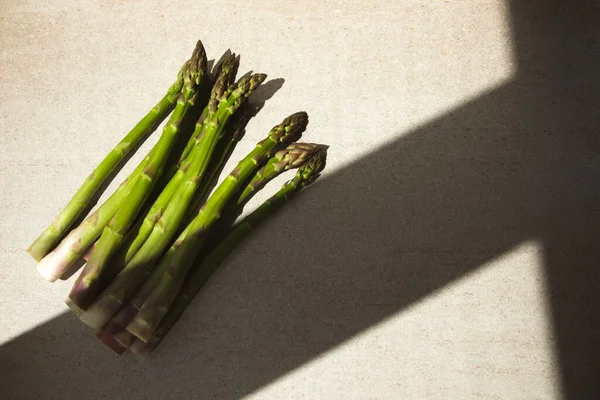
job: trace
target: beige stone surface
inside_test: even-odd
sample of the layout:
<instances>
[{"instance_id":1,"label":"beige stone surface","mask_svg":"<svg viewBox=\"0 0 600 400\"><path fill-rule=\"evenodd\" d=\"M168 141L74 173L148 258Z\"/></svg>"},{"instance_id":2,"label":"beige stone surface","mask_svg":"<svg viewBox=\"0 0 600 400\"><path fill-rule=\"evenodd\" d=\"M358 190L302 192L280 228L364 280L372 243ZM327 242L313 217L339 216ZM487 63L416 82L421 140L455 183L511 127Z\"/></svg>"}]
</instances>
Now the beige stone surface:
<instances>
[{"instance_id":1,"label":"beige stone surface","mask_svg":"<svg viewBox=\"0 0 600 400\"><path fill-rule=\"evenodd\" d=\"M599 53L600 10L593 2L465 1L218 0L189 2L149 1L0 1L0 399L559 399L597 399L600 358L598 240L600 236ZM329 164L323 178L257 232L216 273L160 347L146 360L111 354L67 310L63 302L72 281L49 284L39 277L24 249L55 216L91 170L163 93L199 38L213 60L229 49L241 55L241 70L268 73L272 88L281 86L250 125L234 159L245 153L270 127L292 112L306 109L311 119L304 140L329 144ZM108 195L157 139L154 134L108 188ZM254 206L274 191L275 183L250 204Z\"/></svg>"}]
</instances>

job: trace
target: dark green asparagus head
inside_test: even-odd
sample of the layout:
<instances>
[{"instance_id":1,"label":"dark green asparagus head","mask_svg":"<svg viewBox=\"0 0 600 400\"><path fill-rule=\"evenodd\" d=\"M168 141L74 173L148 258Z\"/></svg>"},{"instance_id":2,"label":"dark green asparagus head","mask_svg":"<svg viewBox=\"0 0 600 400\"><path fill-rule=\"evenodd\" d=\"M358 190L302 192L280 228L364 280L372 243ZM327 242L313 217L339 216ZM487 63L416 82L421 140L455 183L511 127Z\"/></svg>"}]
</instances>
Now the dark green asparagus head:
<instances>
[{"instance_id":1,"label":"dark green asparagus head","mask_svg":"<svg viewBox=\"0 0 600 400\"><path fill-rule=\"evenodd\" d=\"M239 108L250 96L266 79L267 74L257 73L241 78L235 85L231 85L230 89L226 94L230 113L235 113Z\"/></svg>"},{"instance_id":2,"label":"dark green asparagus head","mask_svg":"<svg viewBox=\"0 0 600 400\"><path fill-rule=\"evenodd\" d=\"M282 172L291 169L300 167L310 159L319 150L319 146L317 144L309 143L292 143L286 148L277 152L269 161L268 164L272 164L273 169L278 172Z\"/></svg>"},{"instance_id":3,"label":"dark green asparagus head","mask_svg":"<svg viewBox=\"0 0 600 400\"><path fill-rule=\"evenodd\" d=\"M298 140L307 127L308 121L308 116L306 112L298 112L285 118L283 122L276 126L269 132L268 139L278 143L282 146L286 146Z\"/></svg>"},{"instance_id":4,"label":"dark green asparagus head","mask_svg":"<svg viewBox=\"0 0 600 400\"><path fill-rule=\"evenodd\" d=\"M210 113L215 113L220 102L221 102L228 92L235 79L239 65L239 60L233 52L220 64L215 82L212 89L209 102L208 107Z\"/></svg>"},{"instance_id":5,"label":"dark green asparagus head","mask_svg":"<svg viewBox=\"0 0 600 400\"><path fill-rule=\"evenodd\" d=\"M260 170L256 174L248 185L245 191L257 191L280 174L290 169L299 168L311 158L319 149L318 145L310 143L292 143L286 148L275 153Z\"/></svg>"},{"instance_id":6,"label":"dark green asparagus head","mask_svg":"<svg viewBox=\"0 0 600 400\"><path fill-rule=\"evenodd\" d=\"M299 169L296 175L293 179L298 186L299 189L307 186L314 182L320 175L326 164L326 150L324 146L318 146L316 150L312 154Z\"/></svg>"},{"instance_id":7,"label":"dark green asparagus head","mask_svg":"<svg viewBox=\"0 0 600 400\"><path fill-rule=\"evenodd\" d=\"M205 50L201 41L198 41L191 57L187 64L183 74L185 89L194 93L202 81L207 75L207 58Z\"/></svg>"}]
</instances>

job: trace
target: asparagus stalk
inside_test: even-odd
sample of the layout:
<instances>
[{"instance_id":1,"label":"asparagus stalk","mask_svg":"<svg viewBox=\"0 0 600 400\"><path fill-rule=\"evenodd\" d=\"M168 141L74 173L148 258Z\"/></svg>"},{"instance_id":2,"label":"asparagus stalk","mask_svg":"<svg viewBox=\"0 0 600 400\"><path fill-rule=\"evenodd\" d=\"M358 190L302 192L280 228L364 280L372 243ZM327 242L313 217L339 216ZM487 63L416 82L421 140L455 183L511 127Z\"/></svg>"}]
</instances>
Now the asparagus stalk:
<instances>
[{"instance_id":1,"label":"asparagus stalk","mask_svg":"<svg viewBox=\"0 0 600 400\"><path fill-rule=\"evenodd\" d=\"M212 109L209 113L197 148L192 150L192 158L186 175L186 179L180 188L176 197L171 200L139 250L109 285L97 301L92 304L89 312L79 315L83 322L97 329L103 325L123 304L135 291L148 275L152 272L152 268L169 245L177 231L186 212L196 193L216 146L228 119L240 106L247 98L267 77L263 74L255 74L241 80L236 88L224 93L221 99L215 98L209 105ZM96 294L83 287L84 293L78 293L79 297Z\"/></svg>"},{"instance_id":2,"label":"asparagus stalk","mask_svg":"<svg viewBox=\"0 0 600 400\"><path fill-rule=\"evenodd\" d=\"M183 86L183 74L187 65L187 61L179 71L177 79L170 87L165 95L131 130L101 162L87 178L65 207L54 220L29 247L26 251L38 262L51 251L67 233L69 229L75 221L83 212L100 187L131 151L143 140L156 129L164 119L174 108Z\"/></svg>"},{"instance_id":3,"label":"asparagus stalk","mask_svg":"<svg viewBox=\"0 0 600 400\"><path fill-rule=\"evenodd\" d=\"M128 331L143 340L148 340L158 325L177 294L193 261L206 237L206 233L219 218L223 208L248 179L277 151L298 139L306 127L308 120L306 113L300 112L286 118L283 122L272 129L266 139L258 143L255 149L247 155L216 189L197 215L181 234L162 259L158 267L154 272L160 277L160 281L141 307L138 313L127 327ZM164 268L164 274L159 275Z\"/></svg>"},{"instance_id":4,"label":"asparagus stalk","mask_svg":"<svg viewBox=\"0 0 600 400\"><path fill-rule=\"evenodd\" d=\"M280 174L290 169L298 168L304 165L308 159L312 159L317 154L323 151L321 146L311 143L292 143L285 148L275 153L267 162L255 175L239 197L236 205L236 209L241 211L243 207L255 193Z\"/></svg>"},{"instance_id":5,"label":"asparagus stalk","mask_svg":"<svg viewBox=\"0 0 600 400\"><path fill-rule=\"evenodd\" d=\"M131 340L128 344L124 344L119 341L115 335L118 335L121 330L120 330L118 326L111 326L107 325L100 331L96 335L98 339L99 339L112 350L118 354L123 354L131 343Z\"/></svg>"},{"instance_id":6,"label":"asparagus stalk","mask_svg":"<svg viewBox=\"0 0 600 400\"><path fill-rule=\"evenodd\" d=\"M120 343L131 343L131 340L128 339L129 337L134 338L132 334L126 330L128 324L135 316L138 310L133 304L133 302L129 302L123 307L104 325L100 328L98 338L104 342L106 338L110 338L106 344L111 347L112 338L113 339Z\"/></svg>"},{"instance_id":7,"label":"asparagus stalk","mask_svg":"<svg viewBox=\"0 0 600 400\"><path fill-rule=\"evenodd\" d=\"M236 114L224 138L217 145L216 154L220 155L220 158L211 160L211 163L201 185L201 188L195 197L192 204L188 209L185 220L188 224L197 213L199 209L206 201L211 190L216 186L219 176L234 150L237 144L241 139L245 133L245 128L252 115L247 102Z\"/></svg>"},{"instance_id":8,"label":"asparagus stalk","mask_svg":"<svg viewBox=\"0 0 600 400\"><path fill-rule=\"evenodd\" d=\"M105 277L103 273L108 262L118 249L126 233L138 214L146 199L162 173L172 148L179 134L182 121L199 95L199 87L202 79L206 74L207 61L203 46L199 41L191 60L184 74L184 89L170 118L159 140L155 146L155 151L148 161L127 198L122 201L119 208L104 229L87 264L75 283L69 297L74 304L85 310L91 303L92 296L80 296L81 293L97 291L104 281Z\"/></svg>"},{"instance_id":9,"label":"asparagus stalk","mask_svg":"<svg viewBox=\"0 0 600 400\"><path fill-rule=\"evenodd\" d=\"M137 339L132 343L126 343L136 355L144 356L151 352L160 342L180 317L184 311L212 274L240 243L254 230L279 209L289 199L295 195L303 188L315 181L325 166L326 156L324 149L318 148L300 168L293 179L288 182L273 196L266 201L254 211L235 225L225 238L218 244L188 276L184 285L162 321L147 342Z\"/></svg>"}]
</instances>

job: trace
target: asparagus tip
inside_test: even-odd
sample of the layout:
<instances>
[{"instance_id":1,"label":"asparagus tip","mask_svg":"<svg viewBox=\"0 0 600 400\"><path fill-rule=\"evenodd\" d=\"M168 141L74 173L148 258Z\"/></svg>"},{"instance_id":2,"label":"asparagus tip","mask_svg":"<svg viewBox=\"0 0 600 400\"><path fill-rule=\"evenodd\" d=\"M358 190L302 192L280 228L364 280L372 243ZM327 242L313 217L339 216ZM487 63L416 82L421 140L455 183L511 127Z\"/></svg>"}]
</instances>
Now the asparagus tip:
<instances>
[{"instance_id":1,"label":"asparagus tip","mask_svg":"<svg viewBox=\"0 0 600 400\"><path fill-rule=\"evenodd\" d=\"M231 94L241 103L251 95L257 87L258 87L267 79L267 75L263 73L255 73L244 77L239 80L237 84L233 86L231 90Z\"/></svg>"},{"instance_id":2,"label":"asparagus tip","mask_svg":"<svg viewBox=\"0 0 600 400\"><path fill-rule=\"evenodd\" d=\"M285 149L281 150L275 154L275 158L280 160L278 167L282 170L286 170L300 167L318 151L319 151L319 145L311 143L299 142L289 144Z\"/></svg>"},{"instance_id":3,"label":"asparagus tip","mask_svg":"<svg viewBox=\"0 0 600 400\"><path fill-rule=\"evenodd\" d=\"M272 129L269 135L275 141L288 144L299 139L306 128L308 124L308 114L302 110L301 112L297 112L285 118L283 122Z\"/></svg>"},{"instance_id":4,"label":"asparagus tip","mask_svg":"<svg viewBox=\"0 0 600 400\"><path fill-rule=\"evenodd\" d=\"M304 187L309 185L313 183L320 175L326 165L326 152L327 148L323 145L319 145L310 158L308 158L304 164L300 167L296 176L301 180L301 186Z\"/></svg>"},{"instance_id":5,"label":"asparagus tip","mask_svg":"<svg viewBox=\"0 0 600 400\"><path fill-rule=\"evenodd\" d=\"M207 72L207 57L206 52L202 43L199 39L188 63L184 73L184 80L190 83L194 86L199 85L202 78Z\"/></svg>"},{"instance_id":6,"label":"asparagus tip","mask_svg":"<svg viewBox=\"0 0 600 400\"><path fill-rule=\"evenodd\" d=\"M232 89L239 65L239 59L237 59L235 53L231 53L219 66L217 76L211 92L209 103L209 109L211 113L216 112L218 105L229 93Z\"/></svg>"}]
</instances>

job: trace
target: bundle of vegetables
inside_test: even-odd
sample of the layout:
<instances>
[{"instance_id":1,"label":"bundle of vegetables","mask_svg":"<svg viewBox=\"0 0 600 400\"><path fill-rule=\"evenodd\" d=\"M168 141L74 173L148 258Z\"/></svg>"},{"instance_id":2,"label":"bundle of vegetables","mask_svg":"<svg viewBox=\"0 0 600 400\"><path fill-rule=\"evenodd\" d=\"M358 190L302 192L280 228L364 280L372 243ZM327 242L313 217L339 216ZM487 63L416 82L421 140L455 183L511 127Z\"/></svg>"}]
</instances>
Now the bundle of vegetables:
<instances>
[{"instance_id":1,"label":"bundle of vegetables","mask_svg":"<svg viewBox=\"0 0 600 400\"><path fill-rule=\"evenodd\" d=\"M223 261L250 233L294 195L318 178L325 165L325 146L298 142L308 123L306 112L293 113L277 125L237 165L217 186L219 175L245 131L251 112L248 99L267 77L262 73L249 74L236 81L239 60L234 53L225 58L211 79L203 46L199 40L190 59L184 63L175 81L164 97L122 140L93 171L63 210L27 250L38 262L38 272L51 283L66 276L86 260L65 302L82 322L95 329L100 340L120 354L128 348L138 355L148 354L160 342L213 272ZM167 118L161 136L138 166L108 199L78 225L73 226L89 209L100 189L138 145ZM239 218L249 199L272 179L289 169L297 169L296 174L274 195L243 218Z\"/></svg>"}]
</instances>

